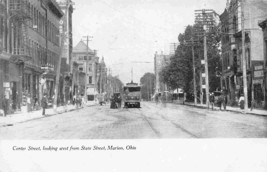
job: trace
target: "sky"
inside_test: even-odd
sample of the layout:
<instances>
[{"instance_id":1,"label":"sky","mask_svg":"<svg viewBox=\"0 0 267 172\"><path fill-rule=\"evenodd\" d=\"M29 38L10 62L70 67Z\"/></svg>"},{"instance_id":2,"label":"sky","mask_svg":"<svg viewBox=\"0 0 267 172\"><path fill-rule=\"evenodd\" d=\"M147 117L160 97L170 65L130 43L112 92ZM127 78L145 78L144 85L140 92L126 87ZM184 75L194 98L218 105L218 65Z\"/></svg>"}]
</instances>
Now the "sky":
<instances>
[{"instance_id":1,"label":"sky","mask_svg":"<svg viewBox=\"0 0 267 172\"><path fill-rule=\"evenodd\" d=\"M139 83L141 77L147 72L154 72L154 56L155 52L166 54L170 52L169 48L171 43L177 42L178 35L183 32L186 26L194 24L194 10L201 9L214 9L218 14L222 13L226 5L226 0L73 0L75 9L73 15L73 42L75 47L81 39L88 35L93 37L89 43L89 47L98 51L98 55L101 59L103 56L107 66L110 70L111 74L120 78L122 82L126 83L131 81L131 71L133 71L133 81Z\"/></svg>"}]
</instances>

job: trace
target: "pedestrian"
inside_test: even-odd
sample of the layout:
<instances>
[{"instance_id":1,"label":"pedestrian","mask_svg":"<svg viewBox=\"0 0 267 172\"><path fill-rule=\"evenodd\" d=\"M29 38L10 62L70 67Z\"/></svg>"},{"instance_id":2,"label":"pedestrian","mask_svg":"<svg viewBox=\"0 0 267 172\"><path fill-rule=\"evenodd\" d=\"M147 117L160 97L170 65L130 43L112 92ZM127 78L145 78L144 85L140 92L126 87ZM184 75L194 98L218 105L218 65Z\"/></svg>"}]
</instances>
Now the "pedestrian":
<instances>
[{"instance_id":1,"label":"pedestrian","mask_svg":"<svg viewBox=\"0 0 267 172\"><path fill-rule=\"evenodd\" d=\"M120 94L118 97L118 108L122 108L121 107L122 100Z\"/></svg>"},{"instance_id":2,"label":"pedestrian","mask_svg":"<svg viewBox=\"0 0 267 172\"><path fill-rule=\"evenodd\" d=\"M41 105L43 110L42 113L43 117L45 114L45 110L47 107L47 103L48 105L47 100L47 99L46 95L44 95L41 101Z\"/></svg>"},{"instance_id":3,"label":"pedestrian","mask_svg":"<svg viewBox=\"0 0 267 172\"><path fill-rule=\"evenodd\" d=\"M81 106L84 107L86 103L85 100L84 96L82 94L81 96L81 100L82 98L81 102Z\"/></svg>"},{"instance_id":4,"label":"pedestrian","mask_svg":"<svg viewBox=\"0 0 267 172\"><path fill-rule=\"evenodd\" d=\"M6 99L6 95L4 95L3 98L2 103L4 114L3 116L6 116L7 114L8 104L8 100Z\"/></svg>"},{"instance_id":5,"label":"pedestrian","mask_svg":"<svg viewBox=\"0 0 267 172\"><path fill-rule=\"evenodd\" d=\"M116 109L116 104L115 97L113 95L110 100L111 101L110 108L112 109Z\"/></svg>"},{"instance_id":6,"label":"pedestrian","mask_svg":"<svg viewBox=\"0 0 267 172\"><path fill-rule=\"evenodd\" d=\"M219 95L217 103L220 110L221 110L221 107L223 103L223 95L221 95L223 94Z\"/></svg>"},{"instance_id":7,"label":"pedestrian","mask_svg":"<svg viewBox=\"0 0 267 172\"><path fill-rule=\"evenodd\" d=\"M158 92L157 94L156 92L155 97L156 104L158 104L159 97L158 96Z\"/></svg>"},{"instance_id":8,"label":"pedestrian","mask_svg":"<svg viewBox=\"0 0 267 172\"><path fill-rule=\"evenodd\" d=\"M239 103L240 109L244 109L244 107L245 99L243 94L241 94L239 99Z\"/></svg>"},{"instance_id":9,"label":"pedestrian","mask_svg":"<svg viewBox=\"0 0 267 172\"><path fill-rule=\"evenodd\" d=\"M27 112L31 112L31 98L30 94L28 94L27 99Z\"/></svg>"},{"instance_id":10,"label":"pedestrian","mask_svg":"<svg viewBox=\"0 0 267 172\"><path fill-rule=\"evenodd\" d=\"M214 93L212 92L210 95L210 102L212 107L212 111L214 109L214 105L215 101Z\"/></svg>"},{"instance_id":11,"label":"pedestrian","mask_svg":"<svg viewBox=\"0 0 267 172\"><path fill-rule=\"evenodd\" d=\"M224 86L222 90L221 93L222 91L222 96L223 100L222 101L224 109L225 110L226 110L227 102L227 91Z\"/></svg>"}]
</instances>

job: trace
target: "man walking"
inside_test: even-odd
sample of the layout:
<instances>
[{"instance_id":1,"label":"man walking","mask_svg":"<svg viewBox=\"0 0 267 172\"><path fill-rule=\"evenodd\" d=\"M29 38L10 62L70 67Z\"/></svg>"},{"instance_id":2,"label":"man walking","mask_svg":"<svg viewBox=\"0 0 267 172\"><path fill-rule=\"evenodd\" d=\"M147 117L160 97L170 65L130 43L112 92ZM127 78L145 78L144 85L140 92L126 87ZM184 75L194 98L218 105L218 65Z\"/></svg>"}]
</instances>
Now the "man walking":
<instances>
[{"instance_id":1,"label":"man walking","mask_svg":"<svg viewBox=\"0 0 267 172\"><path fill-rule=\"evenodd\" d=\"M42 113L43 117L45 114L45 110L47 107L47 100L46 95L44 95L41 101L41 105L43 110Z\"/></svg>"}]
</instances>

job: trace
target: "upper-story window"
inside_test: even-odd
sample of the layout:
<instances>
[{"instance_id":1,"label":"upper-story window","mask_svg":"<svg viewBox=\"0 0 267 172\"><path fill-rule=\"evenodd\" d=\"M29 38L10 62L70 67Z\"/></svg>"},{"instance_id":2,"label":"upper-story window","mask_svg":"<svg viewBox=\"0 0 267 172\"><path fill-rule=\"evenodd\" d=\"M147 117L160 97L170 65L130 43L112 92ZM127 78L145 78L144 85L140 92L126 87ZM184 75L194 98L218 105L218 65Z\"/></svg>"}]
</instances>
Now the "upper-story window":
<instances>
[{"instance_id":1,"label":"upper-story window","mask_svg":"<svg viewBox=\"0 0 267 172\"><path fill-rule=\"evenodd\" d=\"M83 71L83 67L79 67L79 71Z\"/></svg>"},{"instance_id":2,"label":"upper-story window","mask_svg":"<svg viewBox=\"0 0 267 172\"><path fill-rule=\"evenodd\" d=\"M92 70L92 64L89 64L88 71L91 72Z\"/></svg>"},{"instance_id":3,"label":"upper-story window","mask_svg":"<svg viewBox=\"0 0 267 172\"><path fill-rule=\"evenodd\" d=\"M237 17L235 15L233 18L233 29L235 33L238 32L238 24Z\"/></svg>"}]
</instances>

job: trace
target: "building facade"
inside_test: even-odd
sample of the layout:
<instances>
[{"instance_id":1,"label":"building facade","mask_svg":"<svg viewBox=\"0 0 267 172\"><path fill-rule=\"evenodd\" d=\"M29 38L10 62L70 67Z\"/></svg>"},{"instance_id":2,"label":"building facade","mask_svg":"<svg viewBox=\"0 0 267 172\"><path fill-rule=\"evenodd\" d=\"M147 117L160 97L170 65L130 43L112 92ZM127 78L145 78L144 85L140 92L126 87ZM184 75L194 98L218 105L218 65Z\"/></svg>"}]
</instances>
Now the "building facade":
<instances>
[{"instance_id":1,"label":"building facade","mask_svg":"<svg viewBox=\"0 0 267 172\"><path fill-rule=\"evenodd\" d=\"M159 54L156 52L154 56L154 64L155 80L155 91L156 93L159 92L167 91L167 88L165 84L160 81L160 79L159 74L163 67L165 67L170 61L170 59L171 55L164 55L162 51L161 54Z\"/></svg>"},{"instance_id":2,"label":"building facade","mask_svg":"<svg viewBox=\"0 0 267 172\"><path fill-rule=\"evenodd\" d=\"M6 75L1 77L4 84L0 88L0 92L5 94L9 102L9 112L19 110L26 105L26 96L29 96L33 101L40 101L41 98L44 92L50 97L52 97L54 88L56 65L58 61L60 52L59 37L59 22L63 14L55 0L43 0L39 1L31 0L2 0L0 4L4 4L5 16L1 20L4 26L2 37L2 43L1 64L5 66L2 69L5 74Z\"/></svg>"},{"instance_id":3,"label":"building facade","mask_svg":"<svg viewBox=\"0 0 267 172\"><path fill-rule=\"evenodd\" d=\"M242 66L243 66L242 55L241 12L242 14L240 2L239 0L228 0L225 11L220 17L222 25L222 86L226 88L230 94L229 95L230 103L233 105L237 105L238 98L239 98L243 91L243 83ZM252 100L256 107L262 107L264 103L264 97L263 80L253 76L254 74L255 66L260 66L263 62L264 58L263 49L263 41L258 41L263 39L263 33L258 25L259 21L263 21L264 18L267 14L266 7L267 0L258 1L252 0L244 0L244 17L245 39L245 54L247 71L248 91L248 103L250 107Z\"/></svg>"},{"instance_id":4,"label":"building facade","mask_svg":"<svg viewBox=\"0 0 267 172\"><path fill-rule=\"evenodd\" d=\"M98 88L97 90L99 94L102 94L107 92L107 69L104 59L104 57L102 57L101 61L98 65L97 80L98 85L97 88Z\"/></svg>"},{"instance_id":5,"label":"building facade","mask_svg":"<svg viewBox=\"0 0 267 172\"><path fill-rule=\"evenodd\" d=\"M262 82L263 84L263 88L264 92L263 97L264 95L264 99L265 105L264 103L264 108L267 109L267 76L267 43L267 20L266 18L265 20L259 23L259 25L262 29L263 33L263 41L264 49L263 47L264 55L264 59L263 64L259 64L258 66L254 66L254 78L256 77L260 80L260 84ZM267 18L267 16L265 17Z\"/></svg>"},{"instance_id":6,"label":"building facade","mask_svg":"<svg viewBox=\"0 0 267 172\"><path fill-rule=\"evenodd\" d=\"M90 101L94 101L98 93L97 88L97 83L98 79L97 78L98 74L97 73L98 69L99 57L97 57L97 52L92 50L82 41L81 41L74 47L73 52L73 57L72 55L73 61L74 61L78 63L78 69L80 73L81 71L81 75L82 77L84 72L84 76L86 88L79 87L79 94L83 95L87 94L87 100Z\"/></svg>"}]
</instances>

